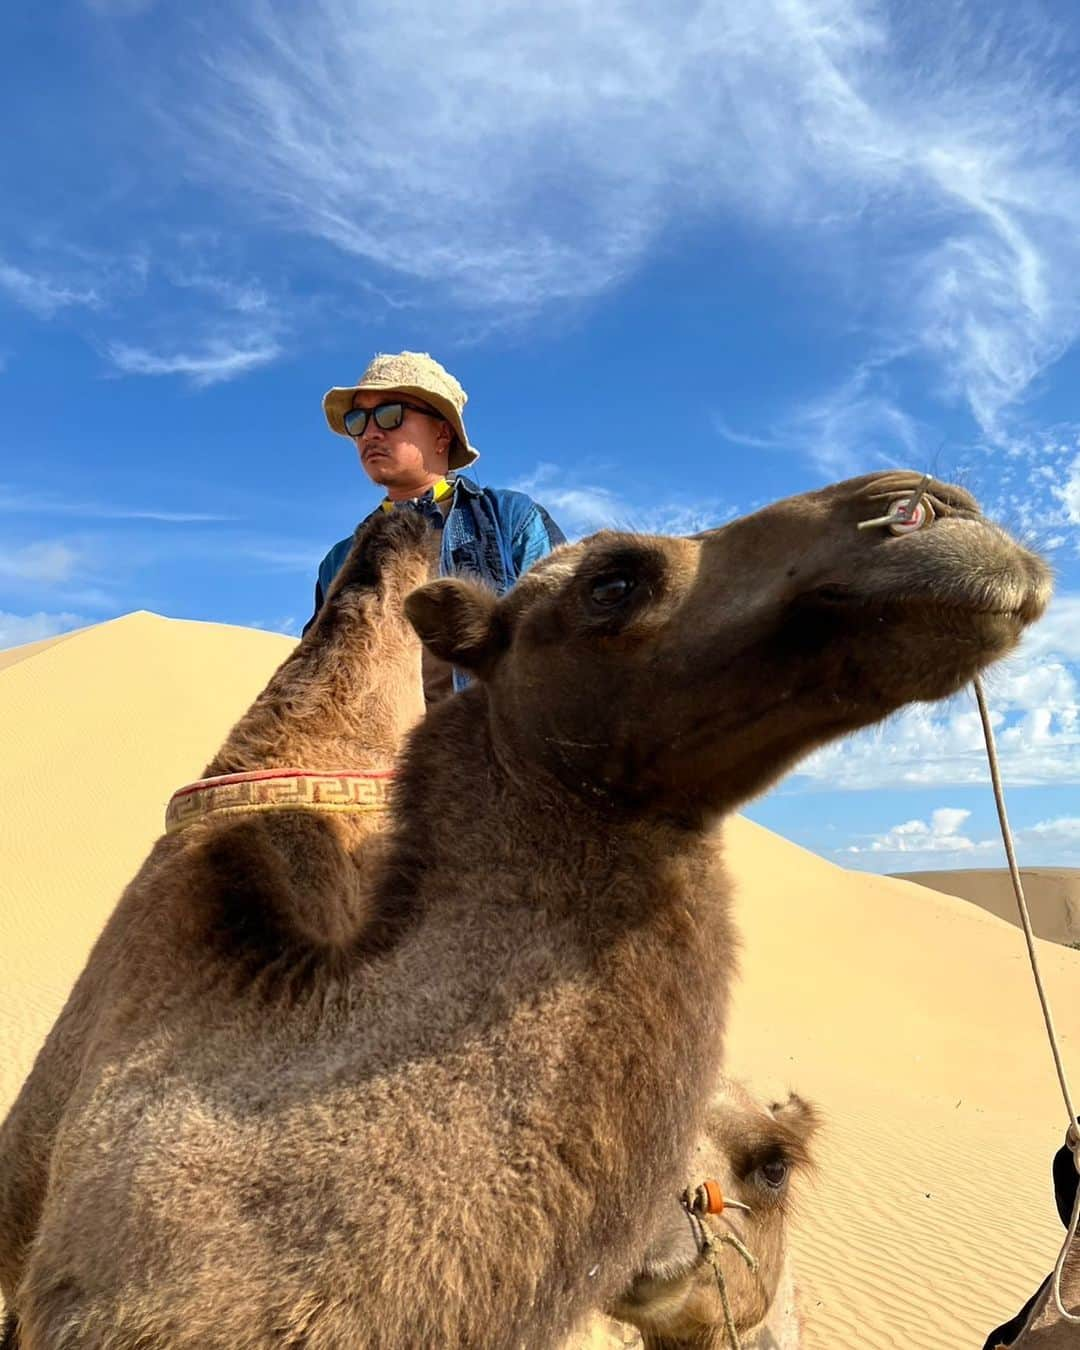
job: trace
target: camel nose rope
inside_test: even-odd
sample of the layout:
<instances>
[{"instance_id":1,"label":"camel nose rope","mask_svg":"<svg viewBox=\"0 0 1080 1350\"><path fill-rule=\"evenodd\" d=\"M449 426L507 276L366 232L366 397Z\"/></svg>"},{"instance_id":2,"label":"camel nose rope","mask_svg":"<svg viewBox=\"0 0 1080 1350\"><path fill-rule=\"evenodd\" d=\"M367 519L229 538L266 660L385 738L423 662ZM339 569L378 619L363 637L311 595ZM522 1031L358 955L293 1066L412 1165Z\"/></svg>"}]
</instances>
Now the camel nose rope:
<instances>
[{"instance_id":1,"label":"camel nose rope","mask_svg":"<svg viewBox=\"0 0 1080 1350\"><path fill-rule=\"evenodd\" d=\"M1051 1009L1039 965L1030 916L1016 859L1012 834L1007 815L995 743L982 681L977 675L973 684L985 741L991 780L1000 827L1033 975L1069 1122L1066 1138L1076 1169L1080 1173L1080 1134ZM889 515L858 523L857 529L888 526L892 534L912 533L934 519L931 503L926 499L926 489L932 479L926 474L910 496L893 501ZM1078 1189L1066 1235L1054 1269L1053 1296L1058 1315L1070 1323L1080 1323L1080 1315L1071 1314L1064 1306L1060 1293L1063 1268L1080 1223L1080 1187Z\"/></svg>"},{"instance_id":2,"label":"camel nose rope","mask_svg":"<svg viewBox=\"0 0 1080 1350\"><path fill-rule=\"evenodd\" d=\"M746 1263L752 1274L758 1270L759 1262L737 1236L732 1233L714 1233L702 1222L707 1214L719 1215L726 1209L737 1209L752 1213L750 1205L726 1198L716 1180L708 1179L692 1191L688 1188L681 1196L681 1202L690 1217L699 1245L699 1257L709 1264L715 1277L721 1301L726 1331L732 1350L741 1350L741 1342L727 1290L721 1259L722 1246L732 1246Z\"/></svg>"},{"instance_id":3,"label":"camel nose rope","mask_svg":"<svg viewBox=\"0 0 1080 1350\"><path fill-rule=\"evenodd\" d=\"M1076 1115L1063 1062L1052 1013L1040 971L1029 912L1014 851L1012 835L1007 816L994 739L981 680L976 676L974 686L987 749L991 778L1002 835L1035 983L1068 1116L1069 1124L1066 1139L1076 1168L1080 1173L1080 1135L1077 1130ZM1080 1188L1078 1188L1066 1236L1054 1268L1053 1297L1058 1313L1066 1321L1080 1324L1080 1315L1071 1314L1064 1306L1061 1296L1061 1280L1064 1266L1080 1222Z\"/></svg>"},{"instance_id":4,"label":"camel nose rope","mask_svg":"<svg viewBox=\"0 0 1080 1350\"><path fill-rule=\"evenodd\" d=\"M732 1246L747 1264L752 1273L758 1270L758 1261L734 1234L728 1233L714 1234L703 1228L703 1255L713 1269L719 1291L725 1322L725 1328L733 1350L741 1350L741 1343L726 1287L726 1282L721 1263L721 1250L723 1246Z\"/></svg>"}]
</instances>

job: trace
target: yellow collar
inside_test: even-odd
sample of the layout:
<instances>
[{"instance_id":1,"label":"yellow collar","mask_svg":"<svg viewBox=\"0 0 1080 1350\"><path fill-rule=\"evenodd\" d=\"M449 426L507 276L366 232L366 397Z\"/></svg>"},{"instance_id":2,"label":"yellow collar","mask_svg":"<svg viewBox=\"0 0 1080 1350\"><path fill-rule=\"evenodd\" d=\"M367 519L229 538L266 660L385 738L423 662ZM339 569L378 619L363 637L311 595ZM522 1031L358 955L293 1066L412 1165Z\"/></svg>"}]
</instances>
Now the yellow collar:
<instances>
[{"instance_id":1,"label":"yellow collar","mask_svg":"<svg viewBox=\"0 0 1080 1350\"><path fill-rule=\"evenodd\" d=\"M454 489L454 482L444 476L424 492L420 494L418 499L424 497L430 492L433 502L438 503L442 501L452 494ZM391 512L398 503L386 497L380 504L380 508L385 512Z\"/></svg>"}]
</instances>

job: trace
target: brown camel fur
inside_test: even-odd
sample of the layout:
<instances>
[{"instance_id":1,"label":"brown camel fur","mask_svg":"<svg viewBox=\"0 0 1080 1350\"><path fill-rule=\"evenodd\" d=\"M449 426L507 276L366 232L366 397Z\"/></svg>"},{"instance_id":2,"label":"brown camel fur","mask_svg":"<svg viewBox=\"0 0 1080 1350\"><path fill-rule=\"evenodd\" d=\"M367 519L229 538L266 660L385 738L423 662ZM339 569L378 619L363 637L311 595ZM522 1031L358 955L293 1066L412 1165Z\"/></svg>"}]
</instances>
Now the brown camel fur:
<instances>
[{"instance_id":1,"label":"brown camel fur","mask_svg":"<svg viewBox=\"0 0 1080 1350\"><path fill-rule=\"evenodd\" d=\"M739 1238L758 1263L753 1271L731 1246L717 1249L734 1322L742 1346L798 1345L798 1326L787 1251L787 1226L792 1200L792 1181L809 1166L809 1141L819 1125L817 1111L794 1094L787 1102L766 1107L736 1081L724 1077L710 1104L706 1124L683 1175L690 1190L708 1177L719 1182L725 1199L748 1204L749 1213L731 1208L701 1221L716 1238L728 1232ZM610 1326L606 1341L612 1347L638 1344L649 1350L727 1350L730 1344L715 1272L707 1260L686 1258L686 1249L700 1251L700 1236L683 1208L672 1204L662 1230L653 1234L642 1270L609 1310L620 1324ZM600 1350L605 1343L603 1324L598 1318L581 1336L571 1338L564 1350ZM629 1334L624 1322L639 1330L639 1338Z\"/></svg>"},{"instance_id":2,"label":"brown camel fur","mask_svg":"<svg viewBox=\"0 0 1080 1350\"><path fill-rule=\"evenodd\" d=\"M430 534L416 516L383 517L378 529L368 531L349 559L313 631L285 661L204 772L205 776L276 767L356 768L377 771L393 766L405 734L424 712L419 641L404 614L404 595L428 579L434 560ZM126 1000L126 951L133 935L157 913L151 897L163 876L167 888L191 851L188 837L162 837L114 912L0 1132L0 1291L11 1307L42 1212L56 1134L95 1039L106 1033L107 1009ZM316 959L332 962L347 948L350 961L360 932L374 948L380 939L369 894L385 838L385 814L302 815L289 813L249 820L240 831L238 861L255 853L266 874L259 895L237 893L237 913L217 926L216 940L234 945L233 961L243 963L247 922L241 907L247 900L266 904L259 927L280 920L301 931Z\"/></svg>"},{"instance_id":3,"label":"brown camel fur","mask_svg":"<svg viewBox=\"0 0 1080 1350\"><path fill-rule=\"evenodd\" d=\"M158 844L123 900L63 1017L80 1023L56 1069L67 1086L43 1092L55 1137L43 1202L30 1225L0 1205L5 1290L20 1320L21 1350L94 1350L549 1346L632 1281L645 1235L658 1229L705 1118L703 1084L717 1081L734 945L714 823L817 745L886 716L909 700L945 697L1010 648L1049 598L1045 566L981 519L966 492L933 483L934 526L903 538L854 528L919 482L915 474L890 472L787 500L718 530L683 540L603 534L544 559L502 600L459 579L428 583L405 602L414 625L433 653L477 673L475 685L435 708L408 738L388 855L369 888L342 909L341 879L316 818L282 815L206 822ZM300 677L254 707L240 752L228 745L212 771L252 764L246 747L262 743L295 762L291 719L311 730L312 702ZM333 606L297 651L320 672L319 637L336 632Z\"/></svg>"},{"instance_id":4,"label":"brown camel fur","mask_svg":"<svg viewBox=\"0 0 1080 1350\"><path fill-rule=\"evenodd\" d=\"M295 654L278 672L253 709L232 732L226 749L207 767L206 774L295 763L359 763L375 768L390 763L419 707L415 657L420 647L413 629L396 620L403 591L423 580L424 555L410 526L396 526L397 559L385 546L378 579L380 604L356 604L357 577L344 589L341 600L351 591L352 622L347 631L338 615L336 635ZM753 1230L747 1237L761 1266L752 1279L741 1262L730 1289L741 1334L759 1318L763 1300L771 1302L777 1284L788 1278L780 1223L786 1212L787 1177L778 1187L761 1179L762 1162L782 1162L787 1172L805 1164L805 1143L815 1126L814 1114L797 1099L770 1112L731 1079L724 1079L712 1102L706 1130L695 1147L691 1173L721 1179L726 1197L753 1199L758 1188L765 1199L744 1222ZM650 1272L639 1272L625 1298L628 1322L647 1328L665 1327L669 1335L648 1342L658 1348L685 1344L687 1327L705 1328L722 1318L712 1271L701 1263L682 1210L673 1203L665 1234L655 1234L645 1259ZM331 827L339 863L369 872L377 817L338 818ZM306 747L294 753L278 719L264 716L296 685L302 688L310 704L303 714ZM29 1167L17 1175L0 1169L0 1178L24 1183L18 1199L28 1220L38 1212L25 1184L32 1173L43 1187L45 1167ZM54 1068L44 1054L33 1083L40 1085ZM349 643L350 662L340 663L342 639ZM768 1317L786 1317L782 1297ZM363 667L369 672L363 685L353 683ZM51 1133L36 1136L39 1147L51 1141ZM32 1119L24 1093L22 1119ZM729 1221L709 1218L704 1222L717 1228ZM16 1125L21 1113L13 1112L8 1129ZM359 551L370 548L370 530Z\"/></svg>"}]
</instances>

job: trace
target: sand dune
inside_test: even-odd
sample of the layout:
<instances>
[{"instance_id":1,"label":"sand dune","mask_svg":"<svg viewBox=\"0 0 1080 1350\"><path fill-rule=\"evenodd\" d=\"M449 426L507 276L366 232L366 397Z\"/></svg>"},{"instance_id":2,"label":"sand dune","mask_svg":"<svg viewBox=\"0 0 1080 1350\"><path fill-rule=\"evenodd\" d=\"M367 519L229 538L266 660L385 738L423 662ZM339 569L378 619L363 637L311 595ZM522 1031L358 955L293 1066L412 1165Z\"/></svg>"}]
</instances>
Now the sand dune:
<instances>
[{"instance_id":1,"label":"sand dune","mask_svg":"<svg viewBox=\"0 0 1080 1350\"><path fill-rule=\"evenodd\" d=\"M1080 944L1080 869L1064 868L1021 868L1021 878L1034 932L1041 938L1066 945ZM1006 868L915 872L898 874L904 879L935 890L962 898L1018 926L1020 922L1010 874Z\"/></svg>"},{"instance_id":2,"label":"sand dune","mask_svg":"<svg viewBox=\"0 0 1080 1350\"><path fill-rule=\"evenodd\" d=\"M816 1100L826 1115L818 1178L806 1194L795 1223L795 1252L803 1294L807 1347L949 1350L980 1346L989 1329L1014 1310L1051 1265L1061 1240L1049 1184L1049 1160L1061 1141L1065 1118L1019 933L983 908L902 880L848 873L740 818L727 827L727 847L744 941L743 968L730 1044L730 1067L765 1093L793 1088ZM0 888L0 1113L9 1105L107 914L159 831L171 789L195 777L292 644L280 635L138 615L41 643L0 664L0 770L5 822ZM1080 952L1040 942L1045 973L1074 1082L1080 1091Z\"/></svg>"}]
</instances>

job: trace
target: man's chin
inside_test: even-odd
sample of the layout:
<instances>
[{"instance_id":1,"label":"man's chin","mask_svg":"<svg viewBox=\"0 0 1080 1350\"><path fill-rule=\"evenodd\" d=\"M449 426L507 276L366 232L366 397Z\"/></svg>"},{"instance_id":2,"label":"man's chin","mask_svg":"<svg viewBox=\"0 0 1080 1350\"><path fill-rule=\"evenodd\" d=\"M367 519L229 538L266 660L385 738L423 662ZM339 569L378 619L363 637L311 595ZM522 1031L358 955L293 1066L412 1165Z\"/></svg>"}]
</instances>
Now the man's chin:
<instances>
[{"instance_id":1,"label":"man's chin","mask_svg":"<svg viewBox=\"0 0 1080 1350\"><path fill-rule=\"evenodd\" d=\"M391 460L384 456L379 455L370 457L362 461L362 467L370 480L379 485L392 485L392 480L397 477Z\"/></svg>"}]
</instances>

